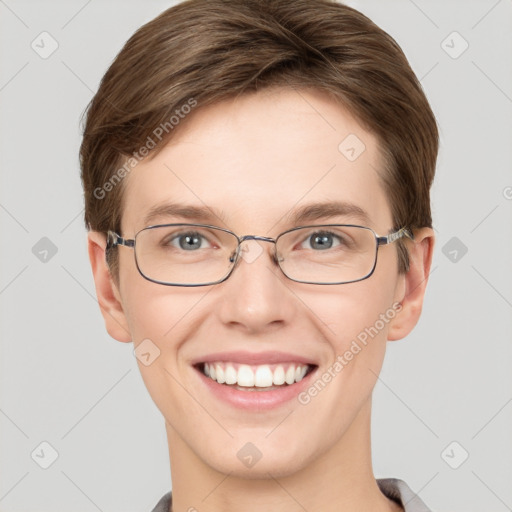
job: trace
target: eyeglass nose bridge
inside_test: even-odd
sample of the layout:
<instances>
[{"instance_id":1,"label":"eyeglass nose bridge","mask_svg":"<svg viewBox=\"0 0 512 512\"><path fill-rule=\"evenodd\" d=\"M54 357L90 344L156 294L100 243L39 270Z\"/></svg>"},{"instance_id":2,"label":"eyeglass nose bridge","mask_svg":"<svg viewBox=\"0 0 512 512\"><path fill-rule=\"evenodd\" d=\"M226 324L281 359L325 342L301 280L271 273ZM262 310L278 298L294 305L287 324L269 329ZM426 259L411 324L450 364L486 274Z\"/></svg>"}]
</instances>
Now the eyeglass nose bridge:
<instances>
[{"instance_id":1,"label":"eyeglass nose bridge","mask_svg":"<svg viewBox=\"0 0 512 512\"><path fill-rule=\"evenodd\" d=\"M273 238L255 235L245 235L238 238L238 245L236 253L232 255L231 261L236 261L236 265L237 267L240 260L239 255L240 257L242 243L249 240L253 240L267 242L271 243L276 244L277 240ZM279 260L278 256L274 250L274 254L271 255L272 259L275 264L279 265L278 259Z\"/></svg>"},{"instance_id":2,"label":"eyeglass nose bridge","mask_svg":"<svg viewBox=\"0 0 512 512\"><path fill-rule=\"evenodd\" d=\"M240 244L245 241L250 240L258 240L263 241L270 242L275 244L277 240L269 237L266 237L254 235L245 235L239 238L239 244Z\"/></svg>"}]
</instances>

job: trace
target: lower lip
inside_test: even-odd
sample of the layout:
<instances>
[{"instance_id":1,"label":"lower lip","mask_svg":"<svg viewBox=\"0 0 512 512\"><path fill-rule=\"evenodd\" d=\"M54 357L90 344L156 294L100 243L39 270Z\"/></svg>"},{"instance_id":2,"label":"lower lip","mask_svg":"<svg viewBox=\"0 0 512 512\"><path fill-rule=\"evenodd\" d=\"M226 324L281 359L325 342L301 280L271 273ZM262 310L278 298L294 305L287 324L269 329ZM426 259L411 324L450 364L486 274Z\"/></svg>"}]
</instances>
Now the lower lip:
<instances>
[{"instance_id":1,"label":"lower lip","mask_svg":"<svg viewBox=\"0 0 512 512\"><path fill-rule=\"evenodd\" d=\"M195 369L204 383L213 394L219 399L233 406L241 409L258 411L276 408L294 399L306 388L316 372L317 367L300 381L291 385L283 385L282 387L266 391L243 391L228 385L220 384L204 374L201 370Z\"/></svg>"}]
</instances>

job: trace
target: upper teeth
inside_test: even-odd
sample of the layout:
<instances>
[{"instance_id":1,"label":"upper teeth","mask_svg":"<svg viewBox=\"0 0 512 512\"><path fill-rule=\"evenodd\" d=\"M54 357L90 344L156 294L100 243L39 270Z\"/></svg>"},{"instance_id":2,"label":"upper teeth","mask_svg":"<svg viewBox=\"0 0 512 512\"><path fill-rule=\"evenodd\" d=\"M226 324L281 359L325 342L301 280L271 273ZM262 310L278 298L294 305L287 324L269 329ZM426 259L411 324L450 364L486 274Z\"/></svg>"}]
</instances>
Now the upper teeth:
<instances>
[{"instance_id":1,"label":"upper teeth","mask_svg":"<svg viewBox=\"0 0 512 512\"><path fill-rule=\"evenodd\" d=\"M214 363L204 363L203 371L205 375L211 378L221 384L236 385L244 387L269 387L275 385L291 384L301 381L304 377L308 369L308 365L291 364L283 365L265 365L251 366L243 364L238 365L233 363L216 362Z\"/></svg>"}]
</instances>

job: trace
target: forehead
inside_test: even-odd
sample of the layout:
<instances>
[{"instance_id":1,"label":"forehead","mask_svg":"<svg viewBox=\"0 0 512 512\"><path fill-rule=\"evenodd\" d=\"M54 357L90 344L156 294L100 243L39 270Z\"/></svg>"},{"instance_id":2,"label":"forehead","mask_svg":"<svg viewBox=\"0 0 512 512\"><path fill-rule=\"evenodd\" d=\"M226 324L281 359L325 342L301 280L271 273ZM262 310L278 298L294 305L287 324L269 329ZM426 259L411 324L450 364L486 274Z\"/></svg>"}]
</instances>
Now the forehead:
<instances>
[{"instance_id":1,"label":"forehead","mask_svg":"<svg viewBox=\"0 0 512 512\"><path fill-rule=\"evenodd\" d=\"M138 164L125 179L124 203L122 228L125 233L133 233L149 224L171 222L180 218L172 216L181 208L181 213L189 207L190 216L183 222L194 222L193 212L197 213L197 222L206 222L227 227L239 233L265 233L273 229L275 234L300 218L301 213L319 203L335 203L341 206L342 215L337 220L369 225L380 230L391 228L391 214L379 177L383 169L377 138L367 131L340 105L319 92L278 89L258 92L197 109L181 125L165 148L151 160L145 160ZM322 212L316 208L317 224ZM205 213L201 218L199 208Z\"/></svg>"}]
</instances>

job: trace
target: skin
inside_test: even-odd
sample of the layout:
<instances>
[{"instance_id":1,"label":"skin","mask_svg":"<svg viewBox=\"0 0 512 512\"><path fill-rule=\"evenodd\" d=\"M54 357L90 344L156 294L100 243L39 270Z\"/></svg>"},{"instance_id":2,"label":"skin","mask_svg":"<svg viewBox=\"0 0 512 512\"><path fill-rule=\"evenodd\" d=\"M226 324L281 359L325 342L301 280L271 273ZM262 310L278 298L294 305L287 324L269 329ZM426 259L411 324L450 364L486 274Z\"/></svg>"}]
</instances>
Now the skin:
<instances>
[{"instance_id":1,"label":"skin","mask_svg":"<svg viewBox=\"0 0 512 512\"><path fill-rule=\"evenodd\" d=\"M89 252L99 304L110 336L122 342L133 342L135 346L148 337L161 352L149 367L137 362L148 390L166 420L173 488L173 511L185 511L192 507L202 512L231 511L382 511L402 510L381 493L373 476L370 446L371 394L382 365L387 341L404 338L413 328L419 319L432 256L433 232L428 227L415 232L415 242L407 241L412 266L407 274L398 274L396 244L380 247L375 272L368 280L331 287L290 282L271 261L272 244L261 243L262 254L250 263L243 259L226 282L212 286L194 288L166 287L145 280L136 269L132 248L119 247L120 269L118 285L110 275L104 259L105 235L93 231L88 235ZM142 219L152 206L168 199L209 208L225 217L225 224L218 217L210 223L233 230L237 235L252 234L274 237L291 226L285 215L304 204L329 200L344 200L367 211L370 227L381 236L393 229L390 206L381 184L382 161L377 139L362 127L345 109L318 91L267 90L199 109L183 121L170 143L153 159L142 162L125 179L124 206L121 236L132 238L143 226ZM272 411L243 411L223 403L206 390L191 362L198 357L220 351L241 350L257 352L278 350L313 358L323 374L366 326L370 326L397 301L403 308L306 406L294 399ZM367 149L352 163L337 148L347 134L357 134ZM236 454L248 441L254 444L263 456L252 468L245 467ZM325 223L362 223L358 217L349 215L328 219ZM247 247L255 251L257 242L249 240ZM164 216L152 224L170 222Z\"/></svg>"}]
</instances>

